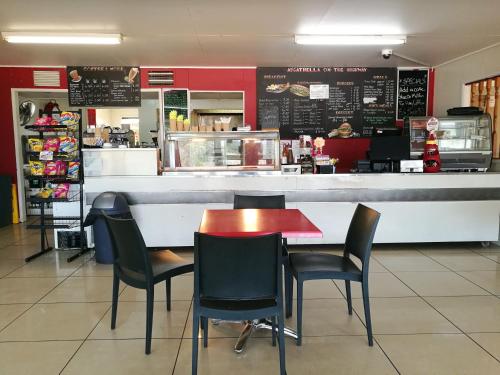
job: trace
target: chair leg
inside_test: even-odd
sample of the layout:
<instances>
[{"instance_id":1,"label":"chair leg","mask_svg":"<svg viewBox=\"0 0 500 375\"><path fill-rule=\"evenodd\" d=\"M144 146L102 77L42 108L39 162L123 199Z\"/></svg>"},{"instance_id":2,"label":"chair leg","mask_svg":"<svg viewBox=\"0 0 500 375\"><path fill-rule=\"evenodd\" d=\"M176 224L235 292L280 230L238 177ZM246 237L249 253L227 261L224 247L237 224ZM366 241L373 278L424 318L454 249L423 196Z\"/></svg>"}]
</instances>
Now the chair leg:
<instances>
[{"instance_id":1,"label":"chair leg","mask_svg":"<svg viewBox=\"0 0 500 375\"><path fill-rule=\"evenodd\" d=\"M116 325L117 311L118 303L119 285L120 281L118 275L114 274L113 277L112 299L112 306L111 325L111 329L115 329Z\"/></svg>"},{"instance_id":2,"label":"chair leg","mask_svg":"<svg viewBox=\"0 0 500 375\"><path fill-rule=\"evenodd\" d=\"M166 297L167 311L171 311L171 279L169 278L165 280L166 292Z\"/></svg>"},{"instance_id":3,"label":"chair leg","mask_svg":"<svg viewBox=\"0 0 500 375\"><path fill-rule=\"evenodd\" d=\"M151 349L152 329L153 321L153 317L154 295L154 286L152 285L147 288L147 306L146 311L147 309L146 326L146 346L145 353L150 355Z\"/></svg>"},{"instance_id":4,"label":"chair leg","mask_svg":"<svg viewBox=\"0 0 500 375\"><path fill-rule=\"evenodd\" d=\"M276 318L274 315L272 318L271 316L272 330L272 346L276 346Z\"/></svg>"},{"instance_id":5,"label":"chair leg","mask_svg":"<svg viewBox=\"0 0 500 375\"><path fill-rule=\"evenodd\" d=\"M196 307L195 308L193 312L193 319L192 342L192 375L197 375L198 355L198 336L200 320L200 316L198 314Z\"/></svg>"},{"instance_id":6,"label":"chair leg","mask_svg":"<svg viewBox=\"0 0 500 375\"><path fill-rule=\"evenodd\" d=\"M345 280L346 293L346 297L348 306L348 314L351 315L352 315L352 306L351 289L351 285L350 280Z\"/></svg>"},{"instance_id":7,"label":"chair leg","mask_svg":"<svg viewBox=\"0 0 500 375\"><path fill-rule=\"evenodd\" d=\"M373 346L372 328L371 323L370 305L369 301L368 284L367 282L362 282L362 288L363 300L365 316L365 320L366 324L368 339L369 346Z\"/></svg>"},{"instance_id":8,"label":"chair leg","mask_svg":"<svg viewBox=\"0 0 500 375\"><path fill-rule=\"evenodd\" d=\"M278 316L278 329L279 333L278 342L279 347L280 369L280 375L286 375L286 371L285 350L284 325L284 319L283 312L281 311Z\"/></svg>"},{"instance_id":9,"label":"chair leg","mask_svg":"<svg viewBox=\"0 0 500 375\"><path fill-rule=\"evenodd\" d=\"M285 314L286 318L288 318L292 316L293 299L293 288L294 280L293 275L290 269L289 268L285 274L285 282L286 280L285 289Z\"/></svg>"},{"instance_id":10,"label":"chair leg","mask_svg":"<svg viewBox=\"0 0 500 375\"><path fill-rule=\"evenodd\" d=\"M299 279L297 279L297 343L296 341L297 346L300 346L302 342L302 318L303 296L303 281Z\"/></svg>"},{"instance_id":11,"label":"chair leg","mask_svg":"<svg viewBox=\"0 0 500 375\"><path fill-rule=\"evenodd\" d=\"M203 346L206 348L208 345L208 318L206 317L201 317L202 326L203 334Z\"/></svg>"}]
</instances>

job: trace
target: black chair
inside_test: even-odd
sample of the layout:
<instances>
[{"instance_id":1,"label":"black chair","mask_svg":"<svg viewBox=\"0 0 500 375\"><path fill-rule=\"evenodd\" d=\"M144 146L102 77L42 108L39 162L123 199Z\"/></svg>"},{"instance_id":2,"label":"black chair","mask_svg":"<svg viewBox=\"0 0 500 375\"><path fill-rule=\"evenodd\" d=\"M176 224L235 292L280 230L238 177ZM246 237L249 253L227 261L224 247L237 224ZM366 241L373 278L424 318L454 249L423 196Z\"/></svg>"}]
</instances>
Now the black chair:
<instances>
[{"instance_id":1,"label":"black chair","mask_svg":"<svg viewBox=\"0 0 500 375\"><path fill-rule=\"evenodd\" d=\"M287 275L289 288L286 292L286 316L290 317L292 313L293 283L293 276L297 281L297 345L301 345L302 329L303 282L308 280L329 279L345 280L348 312L352 316L351 281L361 282L366 324L369 346L373 345L369 298L368 277L370 257L373 239L380 216L378 212L361 204L358 204L348 230L343 256L320 253L294 253L289 255L290 271ZM362 266L360 270L350 258L351 254L361 260Z\"/></svg>"},{"instance_id":2,"label":"black chair","mask_svg":"<svg viewBox=\"0 0 500 375\"><path fill-rule=\"evenodd\" d=\"M150 355L151 349L152 326L153 318L154 285L165 280L166 286L166 299L167 311L171 310L171 278L175 276L193 271L194 267L192 263L186 261L169 250L148 251L140 231L134 219L120 219L110 217L104 214L107 225L111 235L114 261L113 272L113 285L111 329L115 329L117 312L119 284L121 279L125 284L133 287L146 290L147 296L146 342L145 353Z\"/></svg>"},{"instance_id":3,"label":"black chair","mask_svg":"<svg viewBox=\"0 0 500 375\"><path fill-rule=\"evenodd\" d=\"M261 196L254 196L242 195L234 194L234 203L233 208L236 209L285 209L285 195Z\"/></svg>"},{"instance_id":4,"label":"black chair","mask_svg":"<svg viewBox=\"0 0 500 375\"><path fill-rule=\"evenodd\" d=\"M276 345L276 318L278 326L278 337L280 364L280 375L286 374L285 363L284 320L282 286L282 240L280 234L241 238L221 237L195 233L194 240L194 287L192 349L192 374L197 375L198 349L198 334L200 323L203 331L203 343L206 348L208 341L208 318L227 320L251 320L271 317L273 323L272 336L272 345Z\"/></svg>"}]
</instances>

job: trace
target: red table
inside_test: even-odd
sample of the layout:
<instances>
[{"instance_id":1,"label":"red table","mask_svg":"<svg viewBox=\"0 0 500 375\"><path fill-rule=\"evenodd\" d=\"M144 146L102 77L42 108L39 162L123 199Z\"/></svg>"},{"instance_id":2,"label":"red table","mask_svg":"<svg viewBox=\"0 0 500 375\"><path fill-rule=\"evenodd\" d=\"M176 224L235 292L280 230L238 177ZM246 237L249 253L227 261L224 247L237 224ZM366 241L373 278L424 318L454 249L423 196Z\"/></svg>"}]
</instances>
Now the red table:
<instances>
[{"instance_id":1,"label":"red table","mask_svg":"<svg viewBox=\"0 0 500 375\"><path fill-rule=\"evenodd\" d=\"M199 229L199 233L229 237L238 237L263 235L280 232L284 238L322 238L322 233L299 209L231 209L229 210L205 210L203 216Z\"/></svg>"},{"instance_id":2,"label":"red table","mask_svg":"<svg viewBox=\"0 0 500 375\"><path fill-rule=\"evenodd\" d=\"M322 238L322 233L299 209L232 209L228 210L205 210L203 216L199 229L199 233L228 237L239 237L263 235L279 232L282 233L283 238ZM247 322L235 346L234 350L239 354L243 349L246 342L253 330L260 329L272 330L272 323L265 319L259 321ZM285 335L297 338L296 332L289 328L285 327Z\"/></svg>"}]
</instances>

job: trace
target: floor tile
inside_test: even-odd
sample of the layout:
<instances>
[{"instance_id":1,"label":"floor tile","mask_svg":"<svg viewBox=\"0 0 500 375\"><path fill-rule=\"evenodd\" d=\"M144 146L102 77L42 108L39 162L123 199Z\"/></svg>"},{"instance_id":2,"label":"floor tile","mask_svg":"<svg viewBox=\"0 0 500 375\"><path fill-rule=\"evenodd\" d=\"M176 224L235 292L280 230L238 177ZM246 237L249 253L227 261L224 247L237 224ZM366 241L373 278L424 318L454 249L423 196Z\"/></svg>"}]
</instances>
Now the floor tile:
<instances>
[{"instance_id":1,"label":"floor tile","mask_svg":"<svg viewBox=\"0 0 500 375\"><path fill-rule=\"evenodd\" d=\"M171 300L179 300L190 301L193 296L194 280L192 276L180 276L172 278L171 284ZM120 296L120 301L146 301L146 291L142 289L139 289L127 286ZM155 301L166 301L166 295L165 282L162 282L155 285L154 291L155 297Z\"/></svg>"},{"instance_id":2,"label":"floor tile","mask_svg":"<svg viewBox=\"0 0 500 375\"><path fill-rule=\"evenodd\" d=\"M150 355L144 355L144 340L89 340L84 343L61 374L65 375L102 374L137 375L139 374L158 375L172 374L180 342L180 340L159 340L157 339L152 341L152 350Z\"/></svg>"},{"instance_id":3,"label":"floor tile","mask_svg":"<svg viewBox=\"0 0 500 375\"><path fill-rule=\"evenodd\" d=\"M8 275L8 277L51 277L68 276L82 265L83 261L82 257L70 263L67 262L68 255L61 252L58 253L50 253L35 259Z\"/></svg>"},{"instance_id":4,"label":"floor tile","mask_svg":"<svg viewBox=\"0 0 500 375\"><path fill-rule=\"evenodd\" d=\"M119 302L118 307L116 329L110 330L111 314L110 310L92 333L90 339L124 339L145 338L146 312L146 303L142 302ZM167 311L165 302L155 302L153 314L153 338L182 338L183 333L191 303L187 301L175 301L170 312Z\"/></svg>"},{"instance_id":5,"label":"floor tile","mask_svg":"<svg viewBox=\"0 0 500 375\"><path fill-rule=\"evenodd\" d=\"M1 278L7 275L25 264L23 260L8 259L0 259L0 278Z\"/></svg>"},{"instance_id":6,"label":"floor tile","mask_svg":"<svg viewBox=\"0 0 500 375\"><path fill-rule=\"evenodd\" d=\"M72 276L86 276L97 277L104 276L106 277L113 276L113 264L100 264L95 261L95 259L91 259L80 267Z\"/></svg>"},{"instance_id":7,"label":"floor tile","mask_svg":"<svg viewBox=\"0 0 500 375\"><path fill-rule=\"evenodd\" d=\"M2 278L0 281L0 304L25 303L35 303L52 289L65 279L61 278Z\"/></svg>"},{"instance_id":8,"label":"floor tile","mask_svg":"<svg viewBox=\"0 0 500 375\"><path fill-rule=\"evenodd\" d=\"M400 372L405 375L428 375L432 374L447 375L492 375L500 373L500 363L493 358L471 340L464 335L451 334L437 334L433 335L381 335L375 336L378 342Z\"/></svg>"},{"instance_id":9,"label":"floor tile","mask_svg":"<svg viewBox=\"0 0 500 375\"><path fill-rule=\"evenodd\" d=\"M365 328L357 316L353 315L349 317L347 309L347 302L342 299L321 299L316 300L303 300L303 326L302 331L304 336L346 335L364 335L366 332ZM296 306L294 300L293 312L293 316L285 321L286 326L296 329Z\"/></svg>"},{"instance_id":10,"label":"floor tile","mask_svg":"<svg viewBox=\"0 0 500 375\"><path fill-rule=\"evenodd\" d=\"M324 298L328 299L333 298L343 298L343 296L333 281L328 279L329 280L312 280L304 282L303 291L303 299L320 299ZM296 299L296 283L294 279L294 296Z\"/></svg>"},{"instance_id":11,"label":"floor tile","mask_svg":"<svg viewBox=\"0 0 500 375\"><path fill-rule=\"evenodd\" d=\"M370 297L398 297L415 296L415 293L406 286L395 276L389 273L371 273L369 276L369 293ZM362 295L361 290L361 283L357 282L351 282L351 293L353 298L361 298ZM345 296L345 282L341 280L336 280L335 282Z\"/></svg>"},{"instance_id":12,"label":"floor tile","mask_svg":"<svg viewBox=\"0 0 500 375\"><path fill-rule=\"evenodd\" d=\"M470 297L430 297L424 298L430 303L440 312L461 329L465 332L500 332L500 299L493 296L474 296Z\"/></svg>"},{"instance_id":13,"label":"floor tile","mask_svg":"<svg viewBox=\"0 0 500 375\"><path fill-rule=\"evenodd\" d=\"M433 260L417 251L389 251L387 252L374 254L374 256L381 264L392 272L413 271L447 271L447 269Z\"/></svg>"},{"instance_id":14,"label":"floor tile","mask_svg":"<svg viewBox=\"0 0 500 375\"><path fill-rule=\"evenodd\" d=\"M66 302L112 302L112 277L70 277L65 280L39 302L43 303ZM120 291L124 290L125 286L122 282L120 286Z\"/></svg>"},{"instance_id":15,"label":"floor tile","mask_svg":"<svg viewBox=\"0 0 500 375\"><path fill-rule=\"evenodd\" d=\"M0 246L0 261L7 260L23 260L27 257L37 252L37 250L31 246L19 245L9 245L11 246L6 246L2 248Z\"/></svg>"},{"instance_id":16,"label":"floor tile","mask_svg":"<svg viewBox=\"0 0 500 375\"><path fill-rule=\"evenodd\" d=\"M12 304L10 305L0 305L0 330L1 330L25 311L33 305L29 304Z\"/></svg>"},{"instance_id":17,"label":"floor tile","mask_svg":"<svg viewBox=\"0 0 500 375\"><path fill-rule=\"evenodd\" d=\"M500 270L498 271L477 271L457 272L461 275L478 285L492 293L500 296Z\"/></svg>"},{"instance_id":18,"label":"floor tile","mask_svg":"<svg viewBox=\"0 0 500 375\"><path fill-rule=\"evenodd\" d=\"M373 244L372 251L372 252L395 251L411 251L416 250L416 244L408 243L409 244L395 243L388 243L386 244Z\"/></svg>"},{"instance_id":19,"label":"floor tile","mask_svg":"<svg viewBox=\"0 0 500 375\"><path fill-rule=\"evenodd\" d=\"M71 357L81 344L81 341L53 341L49 342L18 342L0 343L0 356L1 370L2 374L23 375L35 374L40 375L50 375L59 374Z\"/></svg>"},{"instance_id":20,"label":"floor tile","mask_svg":"<svg viewBox=\"0 0 500 375\"><path fill-rule=\"evenodd\" d=\"M0 334L0 341L29 341L52 340L80 340L86 338L99 321L103 316L110 305L106 303L64 303L62 304L37 304L7 327Z\"/></svg>"},{"instance_id":21,"label":"floor tile","mask_svg":"<svg viewBox=\"0 0 500 375\"><path fill-rule=\"evenodd\" d=\"M472 253L467 253L465 254L457 254L435 255L430 255L433 259L447 267L455 271L464 271L487 270L498 270L500 273L500 264L497 263L478 254Z\"/></svg>"},{"instance_id":22,"label":"floor tile","mask_svg":"<svg viewBox=\"0 0 500 375\"><path fill-rule=\"evenodd\" d=\"M500 263L500 253L498 252L481 252L480 254L485 257L498 263Z\"/></svg>"},{"instance_id":23,"label":"floor tile","mask_svg":"<svg viewBox=\"0 0 500 375\"><path fill-rule=\"evenodd\" d=\"M488 292L477 286L453 272L398 272L394 274L419 295L424 296L455 296L478 295L488 295Z\"/></svg>"},{"instance_id":24,"label":"floor tile","mask_svg":"<svg viewBox=\"0 0 500 375\"><path fill-rule=\"evenodd\" d=\"M370 305L373 334L404 334L427 333L459 333L460 331L455 327L445 318L423 300L418 297L408 297L404 298L371 298ZM355 310L364 322L364 309L362 299L353 299L353 306Z\"/></svg>"},{"instance_id":25,"label":"floor tile","mask_svg":"<svg viewBox=\"0 0 500 375\"><path fill-rule=\"evenodd\" d=\"M474 334L470 334L470 337L475 341L483 348L500 361L500 333L476 333Z\"/></svg>"},{"instance_id":26,"label":"floor tile","mask_svg":"<svg viewBox=\"0 0 500 375\"><path fill-rule=\"evenodd\" d=\"M315 337L303 338L303 346L297 347L292 340L285 339L287 375L309 374L326 374L355 375L368 373L373 374L397 374L378 346L369 347L363 337L357 336L336 336L334 337ZM241 375L252 374L279 374L279 366L278 347L272 347L270 341L266 339L253 339L242 354L235 354L232 349L234 342L230 339L210 339L207 348L203 348L201 340L199 344L198 367L198 375L236 373ZM183 340L174 375L191 374L191 340Z\"/></svg>"}]
</instances>

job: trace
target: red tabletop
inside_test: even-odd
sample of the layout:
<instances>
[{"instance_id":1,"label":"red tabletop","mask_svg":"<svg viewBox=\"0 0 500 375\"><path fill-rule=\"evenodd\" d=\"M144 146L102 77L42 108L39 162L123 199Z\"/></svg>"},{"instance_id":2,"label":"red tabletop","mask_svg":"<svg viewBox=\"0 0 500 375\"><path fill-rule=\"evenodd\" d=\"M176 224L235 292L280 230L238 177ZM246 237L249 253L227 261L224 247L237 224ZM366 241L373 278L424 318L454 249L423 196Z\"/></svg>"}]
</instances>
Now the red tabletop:
<instances>
[{"instance_id":1,"label":"red tabletop","mask_svg":"<svg viewBox=\"0 0 500 375\"><path fill-rule=\"evenodd\" d=\"M239 237L261 235L281 232L284 238L322 238L322 233L299 209L249 209L209 210L205 209L202 220L200 225L199 232L206 234L229 237Z\"/></svg>"}]
</instances>

